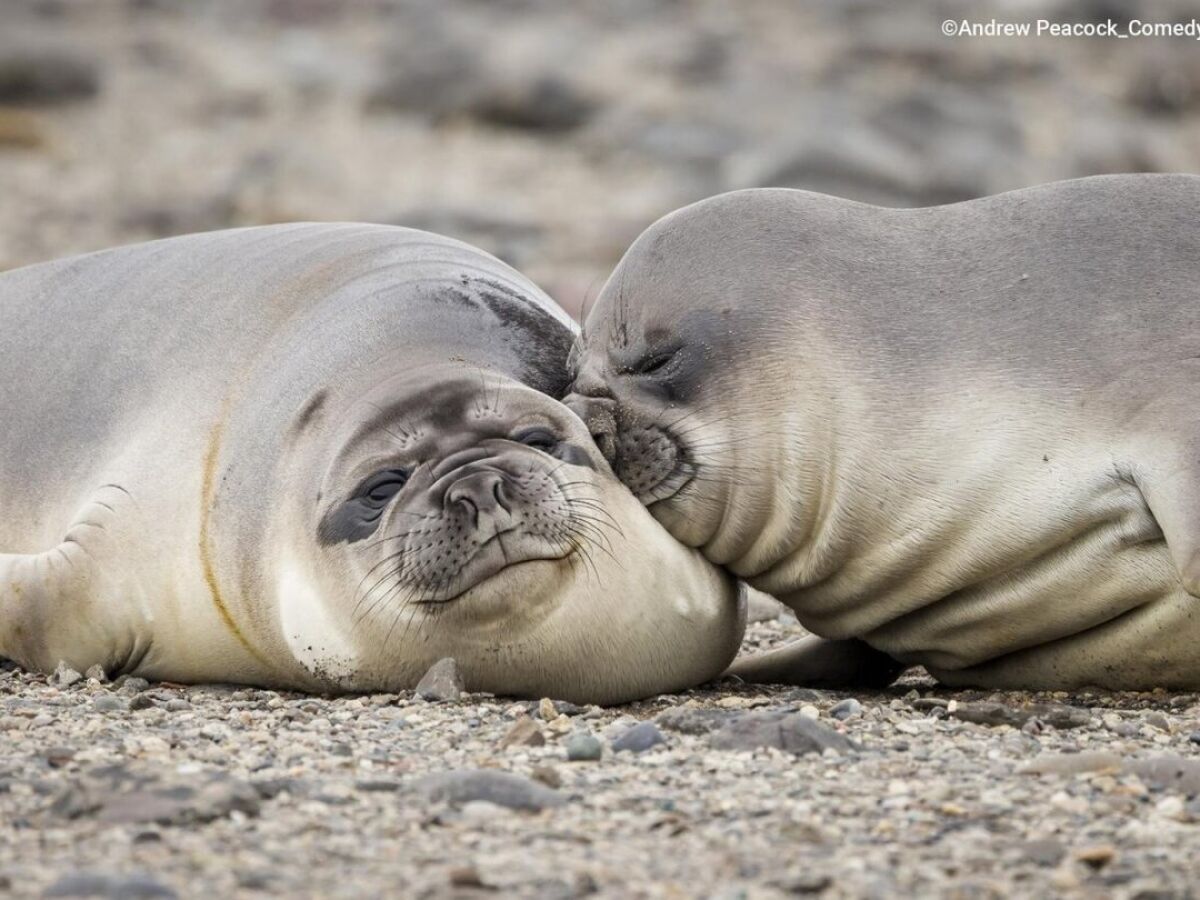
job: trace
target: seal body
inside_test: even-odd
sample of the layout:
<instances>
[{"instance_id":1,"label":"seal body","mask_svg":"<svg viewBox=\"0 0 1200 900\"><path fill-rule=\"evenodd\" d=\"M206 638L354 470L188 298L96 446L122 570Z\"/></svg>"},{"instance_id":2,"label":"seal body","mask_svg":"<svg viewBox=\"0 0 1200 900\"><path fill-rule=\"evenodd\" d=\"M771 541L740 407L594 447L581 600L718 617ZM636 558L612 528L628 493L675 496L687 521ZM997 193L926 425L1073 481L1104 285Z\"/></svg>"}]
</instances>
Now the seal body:
<instances>
[{"instance_id":1,"label":"seal body","mask_svg":"<svg viewBox=\"0 0 1200 900\"><path fill-rule=\"evenodd\" d=\"M626 481L677 538L791 605L804 625L825 639L860 640L887 659L923 665L947 684L1032 688L1200 688L1200 419L1194 409L1200 385L1200 177L1114 176L1059 183L943 207L893 211L798 191L754 190L720 196L676 212L643 233L623 259L588 316L578 354L574 400ZM786 677L779 659L758 673Z\"/></svg>"},{"instance_id":2,"label":"seal body","mask_svg":"<svg viewBox=\"0 0 1200 900\"><path fill-rule=\"evenodd\" d=\"M562 393L573 328L564 313L522 276L473 247L423 232L382 226L301 224L222 232L158 241L0 274L0 552L0 653L30 667L50 669L59 661L178 681L228 681L306 689L391 690L413 686L432 661L456 657L471 689L608 702L696 683L717 673L735 651L738 615L734 581L670 538L618 483L577 418L547 394Z\"/></svg>"}]
</instances>

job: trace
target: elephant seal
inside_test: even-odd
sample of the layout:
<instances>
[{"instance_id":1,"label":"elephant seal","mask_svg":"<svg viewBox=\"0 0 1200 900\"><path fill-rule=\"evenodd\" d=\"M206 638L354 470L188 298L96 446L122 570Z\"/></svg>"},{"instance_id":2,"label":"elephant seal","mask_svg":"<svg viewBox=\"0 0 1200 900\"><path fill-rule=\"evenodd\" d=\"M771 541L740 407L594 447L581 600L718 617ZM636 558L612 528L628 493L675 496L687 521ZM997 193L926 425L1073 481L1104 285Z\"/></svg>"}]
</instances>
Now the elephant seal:
<instances>
[{"instance_id":1,"label":"elephant seal","mask_svg":"<svg viewBox=\"0 0 1200 900\"><path fill-rule=\"evenodd\" d=\"M614 477L580 421L549 394L563 391L574 326L536 287L496 259L455 241L401 227L301 224L192 235L39 265L0 275L0 511L0 654L37 670L68 664L183 682L211 680L307 690L395 690L411 687L439 657L456 657L470 690L609 703L699 683L721 672L739 644L738 587L732 578L673 540Z\"/></svg>"},{"instance_id":2,"label":"elephant seal","mask_svg":"<svg viewBox=\"0 0 1200 900\"><path fill-rule=\"evenodd\" d=\"M623 479L677 538L790 606L807 629L836 644L808 640L732 670L758 680L887 682L906 664L923 664L944 684L995 688L1066 689L1089 685L1115 689L1200 688L1200 273L1200 177L1137 174L1067 181L947 206L895 211L799 191L762 189L720 195L670 214L647 230L624 256L589 313L575 358L575 403Z\"/></svg>"}]
</instances>

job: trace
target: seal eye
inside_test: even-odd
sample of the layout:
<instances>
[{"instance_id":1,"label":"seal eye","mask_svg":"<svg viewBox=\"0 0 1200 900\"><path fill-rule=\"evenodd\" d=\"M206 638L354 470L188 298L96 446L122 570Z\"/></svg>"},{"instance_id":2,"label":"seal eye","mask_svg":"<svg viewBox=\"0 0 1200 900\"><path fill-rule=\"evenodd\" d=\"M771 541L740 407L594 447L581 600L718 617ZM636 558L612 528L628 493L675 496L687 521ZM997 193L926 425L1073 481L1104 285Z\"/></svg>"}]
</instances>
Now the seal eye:
<instances>
[{"instance_id":1,"label":"seal eye","mask_svg":"<svg viewBox=\"0 0 1200 900\"><path fill-rule=\"evenodd\" d=\"M545 428L532 428L521 432L514 436L515 440L525 445L547 453L552 452L559 444L558 438Z\"/></svg>"},{"instance_id":2,"label":"seal eye","mask_svg":"<svg viewBox=\"0 0 1200 900\"><path fill-rule=\"evenodd\" d=\"M368 479L361 487L359 492L360 500L371 507L380 508L393 498L405 485L409 477L407 471L400 469L393 469L380 472Z\"/></svg>"},{"instance_id":3,"label":"seal eye","mask_svg":"<svg viewBox=\"0 0 1200 900\"><path fill-rule=\"evenodd\" d=\"M678 352L678 347L669 351L648 354L631 367L630 373L637 375L650 375L662 372L675 359Z\"/></svg>"}]
</instances>

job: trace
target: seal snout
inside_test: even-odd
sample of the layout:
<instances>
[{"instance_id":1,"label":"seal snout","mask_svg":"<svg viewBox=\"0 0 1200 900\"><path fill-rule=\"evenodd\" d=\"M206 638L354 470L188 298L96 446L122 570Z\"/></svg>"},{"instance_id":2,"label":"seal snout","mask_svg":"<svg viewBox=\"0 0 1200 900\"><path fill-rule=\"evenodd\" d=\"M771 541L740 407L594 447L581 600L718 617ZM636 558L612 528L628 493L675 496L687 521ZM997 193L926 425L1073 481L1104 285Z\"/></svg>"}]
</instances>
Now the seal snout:
<instances>
[{"instance_id":1,"label":"seal snout","mask_svg":"<svg viewBox=\"0 0 1200 900\"><path fill-rule=\"evenodd\" d=\"M517 522L514 516L514 502L510 495L504 475L497 471L489 470L468 474L454 482L445 495L444 503L447 509L458 508L460 512L475 529L478 539L485 542L493 537L516 528Z\"/></svg>"}]
</instances>

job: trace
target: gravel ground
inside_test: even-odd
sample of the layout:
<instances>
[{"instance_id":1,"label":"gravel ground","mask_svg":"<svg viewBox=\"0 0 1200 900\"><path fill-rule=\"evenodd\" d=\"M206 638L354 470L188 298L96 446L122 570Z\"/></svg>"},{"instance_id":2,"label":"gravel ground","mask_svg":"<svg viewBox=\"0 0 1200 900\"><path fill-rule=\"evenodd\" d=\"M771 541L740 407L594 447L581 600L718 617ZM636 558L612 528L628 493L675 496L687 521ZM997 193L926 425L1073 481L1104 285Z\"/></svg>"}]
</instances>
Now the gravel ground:
<instances>
[{"instance_id":1,"label":"gravel ground","mask_svg":"<svg viewBox=\"0 0 1200 900\"><path fill-rule=\"evenodd\" d=\"M994 694L942 690L924 675L911 675L887 691L855 694L723 683L608 710L465 694L460 700L427 701L410 694L322 698L232 687L117 682L39 676L11 669L0 672L0 730L6 749L0 764L0 885L14 896L478 896L749 897L1043 896L1192 897L1200 874L1200 698L1193 694ZM752 624L745 648L768 647L802 632L788 617Z\"/></svg>"}]
</instances>

